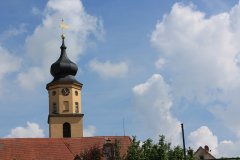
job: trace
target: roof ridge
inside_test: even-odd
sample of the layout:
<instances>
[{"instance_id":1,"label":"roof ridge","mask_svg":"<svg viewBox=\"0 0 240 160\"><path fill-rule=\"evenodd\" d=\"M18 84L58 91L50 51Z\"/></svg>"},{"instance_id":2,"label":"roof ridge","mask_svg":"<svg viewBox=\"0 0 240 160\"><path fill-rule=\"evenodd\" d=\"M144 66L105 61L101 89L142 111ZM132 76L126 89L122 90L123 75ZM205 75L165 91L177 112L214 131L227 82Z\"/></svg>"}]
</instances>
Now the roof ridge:
<instances>
[{"instance_id":1,"label":"roof ridge","mask_svg":"<svg viewBox=\"0 0 240 160\"><path fill-rule=\"evenodd\" d=\"M76 155L72 152L69 146L70 146L67 142L66 143L62 137L61 139L62 141L66 147L73 156L74 159Z\"/></svg>"}]
</instances>

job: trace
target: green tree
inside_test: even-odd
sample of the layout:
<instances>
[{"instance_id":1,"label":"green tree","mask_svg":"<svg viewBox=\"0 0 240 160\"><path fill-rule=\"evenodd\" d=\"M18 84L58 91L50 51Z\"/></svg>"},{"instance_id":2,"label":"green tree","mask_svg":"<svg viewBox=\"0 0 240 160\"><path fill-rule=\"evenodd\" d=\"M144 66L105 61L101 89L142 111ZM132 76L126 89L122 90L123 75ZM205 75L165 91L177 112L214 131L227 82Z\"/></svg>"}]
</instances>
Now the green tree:
<instances>
[{"instance_id":1,"label":"green tree","mask_svg":"<svg viewBox=\"0 0 240 160\"><path fill-rule=\"evenodd\" d=\"M158 143L153 143L153 140L149 139L141 143L141 141L137 140L136 137L133 137L132 142L128 149L126 157L121 157L120 150L121 148L120 141L116 139L114 144L112 144L113 148L113 153L114 151L113 157L110 157L111 160L184 160L184 158L183 149L179 146L171 147L171 143L170 143L165 140L165 135L164 137L163 135L159 137L159 139ZM99 147L95 146L87 150L80 154L80 158L84 160L100 160L105 156L103 152ZM193 151L190 147L187 151L187 160L195 160L193 155Z\"/></svg>"},{"instance_id":2,"label":"green tree","mask_svg":"<svg viewBox=\"0 0 240 160\"><path fill-rule=\"evenodd\" d=\"M90 149L86 150L82 153L80 154L80 158L83 160L101 160L102 156L103 156L101 150L100 151L99 147L95 146L91 147Z\"/></svg>"},{"instance_id":3,"label":"green tree","mask_svg":"<svg viewBox=\"0 0 240 160\"><path fill-rule=\"evenodd\" d=\"M148 140L144 141L142 146L141 149L143 151L142 154L142 159L146 160L150 160L154 157L153 144L151 139L146 139Z\"/></svg>"},{"instance_id":4,"label":"green tree","mask_svg":"<svg viewBox=\"0 0 240 160\"><path fill-rule=\"evenodd\" d=\"M176 148L175 146L173 150L171 150L172 152L172 157L168 158L174 160L184 160L184 157L183 150L180 146L176 146Z\"/></svg>"},{"instance_id":5,"label":"green tree","mask_svg":"<svg viewBox=\"0 0 240 160\"><path fill-rule=\"evenodd\" d=\"M161 135L159 141L157 146L157 144L155 145L157 149L157 153L158 153L156 158L154 159L158 160L156 159L163 160L168 160L168 152L172 149L170 148L171 144L166 142L165 140L165 136Z\"/></svg>"},{"instance_id":6,"label":"green tree","mask_svg":"<svg viewBox=\"0 0 240 160\"><path fill-rule=\"evenodd\" d=\"M120 141L117 139L115 139L114 150L114 154L115 160L122 160L122 158L120 154L120 148L121 150Z\"/></svg>"},{"instance_id":7,"label":"green tree","mask_svg":"<svg viewBox=\"0 0 240 160\"><path fill-rule=\"evenodd\" d=\"M128 149L126 157L126 160L145 160L141 157L143 157L142 150L140 145L140 141L137 141L135 135L132 140L132 142Z\"/></svg>"},{"instance_id":8,"label":"green tree","mask_svg":"<svg viewBox=\"0 0 240 160\"><path fill-rule=\"evenodd\" d=\"M154 144L152 140L150 139L145 140L141 146L140 143L141 145L140 141L136 140L136 137L133 137L132 144L129 146L125 160L184 160L184 155L183 150L180 146L172 147L171 148L171 143L170 143L165 140L165 136L161 135L163 136L160 136L158 143ZM193 152L194 151L189 148L189 150L187 150L187 160L194 160Z\"/></svg>"},{"instance_id":9,"label":"green tree","mask_svg":"<svg viewBox=\"0 0 240 160\"><path fill-rule=\"evenodd\" d=\"M194 152L192 148L191 150L190 146L189 149L187 151L187 160L195 160L194 156Z\"/></svg>"},{"instance_id":10,"label":"green tree","mask_svg":"<svg viewBox=\"0 0 240 160\"><path fill-rule=\"evenodd\" d=\"M90 149L86 150L79 155L81 156L77 156L74 158L81 158L81 160L100 160L104 158L105 157L106 159L106 154L104 154L103 148L95 146L91 147ZM120 143L121 142L117 139L116 138L114 143L110 143L113 148L112 153L114 154L109 154L113 156L107 158L107 159L114 160L124 160L123 156L122 158L120 152L121 147Z\"/></svg>"}]
</instances>

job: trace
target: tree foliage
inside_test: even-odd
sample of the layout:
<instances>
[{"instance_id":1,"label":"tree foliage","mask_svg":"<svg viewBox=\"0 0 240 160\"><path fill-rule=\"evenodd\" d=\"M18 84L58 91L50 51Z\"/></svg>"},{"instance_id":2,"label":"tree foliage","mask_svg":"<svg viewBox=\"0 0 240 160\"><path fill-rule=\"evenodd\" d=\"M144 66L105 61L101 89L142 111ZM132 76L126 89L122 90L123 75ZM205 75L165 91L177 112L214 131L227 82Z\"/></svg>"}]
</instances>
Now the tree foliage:
<instances>
[{"instance_id":1,"label":"tree foliage","mask_svg":"<svg viewBox=\"0 0 240 160\"><path fill-rule=\"evenodd\" d=\"M114 143L111 143L113 148L113 153L109 155L114 155L109 157L108 157L104 150L99 148L100 147L95 146L87 150L80 154L80 156L81 160L99 160L103 159L112 160L184 160L184 158L183 149L179 146L171 147L171 143L170 143L166 141L164 136L160 136L158 141L159 142L155 143L150 139L145 140L147 141L142 142L136 139L136 137L133 137L132 142L128 149L127 154L123 157L121 157L120 150L121 150L121 146L120 141L116 139ZM193 154L193 150L189 148L187 151L187 160L195 160Z\"/></svg>"},{"instance_id":2,"label":"tree foliage","mask_svg":"<svg viewBox=\"0 0 240 160\"><path fill-rule=\"evenodd\" d=\"M133 137L132 143L129 147L125 160L184 160L184 154L183 150L180 146L172 147L171 148L171 143L170 143L166 141L164 135L160 136L158 143L154 144L152 140L150 139L148 139L142 143L140 141L136 140L136 137ZM187 152L187 160L194 160L193 154L193 150L192 150L189 148Z\"/></svg>"},{"instance_id":3,"label":"tree foliage","mask_svg":"<svg viewBox=\"0 0 240 160\"><path fill-rule=\"evenodd\" d=\"M120 146L120 141L117 139L115 139L114 148L114 160L122 160L122 158L120 154L121 144Z\"/></svg>"},{"instance_id":4,"label":"tree foliage","mask_svg":"<svg viewBox=\"0 0 240 160\"><path fill-rule=\"evenodd\" d=\"M99 160L103 159L110 160L125 160L123 159L125 158L121 157L120 152L121 147L120 143L121 142L117 139L116 138L114 143L109 143L107 144L108 148L109 146L111 147L107 149L107 153L104 149L104 147L106 144L102 148L98 146L94 146L87 150L86 150L79 155L81 156L76 156L75 160L76 159L85 160ZM108 152L110 151L111 153Z\"/></svg>"},{"instance_id":5,"label":"tree foliage","mask_svg":"<svg viewBox=\"0 0 240 160\"><path fill-rule=\"evenodd\" d=\"M83 160L101 160L102 156L101 148L100 150L99 147L95 146L94 146L92 147L88 150L86 150L82 153L80 154L80 158Z\"/></svg>"}]
</instances>

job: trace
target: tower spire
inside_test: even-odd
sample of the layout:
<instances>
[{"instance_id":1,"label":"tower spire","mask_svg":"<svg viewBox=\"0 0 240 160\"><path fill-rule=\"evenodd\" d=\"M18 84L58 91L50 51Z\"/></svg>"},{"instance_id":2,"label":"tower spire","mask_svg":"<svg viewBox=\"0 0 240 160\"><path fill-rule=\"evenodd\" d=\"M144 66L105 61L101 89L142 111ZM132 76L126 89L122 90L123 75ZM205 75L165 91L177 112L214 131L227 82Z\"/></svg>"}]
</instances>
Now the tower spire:
<instances>
[{"instance_id":1,"label":"tower spire","mask_svg":"<svg viewBox=\"0 0 240 160\"><path fill-rule=\"evenodd\" d=\"M63 32L63 30L68 28L68 25L65 24L63 20L62 21L60 25L60 26L62 29L62 36L61 34L62 43L60 47L61 51L61 52L60 56L56 62L51 65L50 73L51 73L54 78L53 81L48 84L47 87L52 84L61 83L67 83L67 84L71 83L75 83L81 85L82 85L81 83L76 80L74 76L75 76L78 70L78 69L77 65L68 58L66 51L67 48L65 44L65 36Z\"/></svg>"},{"instance_id":2,"label":"tower spire","mask_svg":"<svg viewBox=\"0 0 240 160\"><path fill-rule=\"evenodd\" d=\"M61 50L61 54L64 49L65 51L67 47L65 45L65 37L62 33L61 37L62 39L62 44L60 48ZM66 51L65 52L66 54Z\"/></svg>"},{"instance_id":3,"label":"tower spire","mask_svg":"<svg viewBox=\"0 0 240 160\"><path fill-rule=\"evenodd\" d=\"M78 69L77 65L68 58L66 50L64 31L68 26L63 21L60 25L62 32L62 36L61 34L62 43L60 47L61 51L60 55L57 61L51 65L50 72L54 78L51 82L47 84L46 88L49 94L49 113L48 117L49 131L49 135L51 138L74 137L83 137L83 118L84 114L82 114L81 98L81 94L82 84L76 80L75 76Z\"/></svg>"}]
</instances>

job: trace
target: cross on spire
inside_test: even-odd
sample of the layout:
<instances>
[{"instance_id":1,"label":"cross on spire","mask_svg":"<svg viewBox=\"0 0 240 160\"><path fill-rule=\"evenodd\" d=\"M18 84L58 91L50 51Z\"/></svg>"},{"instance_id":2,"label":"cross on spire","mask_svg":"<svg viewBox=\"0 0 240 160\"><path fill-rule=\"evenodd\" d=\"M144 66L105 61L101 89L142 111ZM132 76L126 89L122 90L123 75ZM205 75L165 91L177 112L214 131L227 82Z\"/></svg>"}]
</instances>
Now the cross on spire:
<instances>
[{"instance_id":1,"label":"cross on spire","mask_svg":"<svg viewBox=\"0 0 240 160\"><path fill-rule=\"evenodd\" d=\"M62 36L61 34L62 39L66 38L64 36L64 30L69 28L69 26L68 25L64 23L64 19L63 18L60 24L60 27L62 31Z\"/></svg>"}]
</instances>

